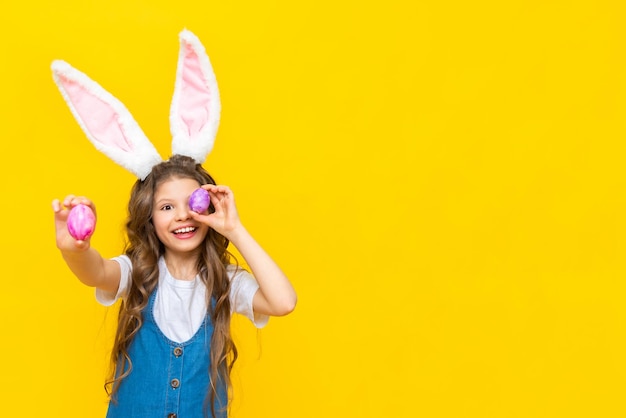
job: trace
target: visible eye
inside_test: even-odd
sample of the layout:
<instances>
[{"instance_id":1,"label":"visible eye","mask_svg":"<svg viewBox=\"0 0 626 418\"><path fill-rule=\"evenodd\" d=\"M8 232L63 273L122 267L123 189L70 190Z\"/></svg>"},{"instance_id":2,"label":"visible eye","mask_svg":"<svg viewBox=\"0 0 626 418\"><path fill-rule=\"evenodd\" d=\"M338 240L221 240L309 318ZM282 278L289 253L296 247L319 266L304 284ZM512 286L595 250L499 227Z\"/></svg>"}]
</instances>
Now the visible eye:
<instances>
[{"instance_id":1,"label":"visible eye","mask_svg":"<svg viewBox=\"0 0 626 418\"><path fill-rule=\"evenodd\" d=\"M173 208L173 206L169 204L166 204L164 205L159 209L165 211L172 210Z\"/></svg>"}]
</instances>

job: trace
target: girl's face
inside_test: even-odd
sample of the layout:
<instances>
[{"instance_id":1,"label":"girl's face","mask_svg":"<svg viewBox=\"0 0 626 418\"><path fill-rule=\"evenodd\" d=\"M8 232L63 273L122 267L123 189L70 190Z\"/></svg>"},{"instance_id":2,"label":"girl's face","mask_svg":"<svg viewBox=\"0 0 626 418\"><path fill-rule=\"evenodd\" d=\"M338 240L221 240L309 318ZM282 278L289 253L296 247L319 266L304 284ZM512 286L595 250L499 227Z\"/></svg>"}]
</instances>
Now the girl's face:
<instances>
[{"instance_id":1,"label":"girl's face","mask_svg":"<svg viewBox=\"0 0 626 418\"><path fill-rule=\"evenodd\" d=\"M190 194L201 185L195 180L187 178L172 178L162 183L157 187L154 197L152 219L157 236L164 246L166 252L183 255L196 250L204 240L208 232L208 226L197 222L192 219L188 202Z\"/></svg>"}]
</instances>

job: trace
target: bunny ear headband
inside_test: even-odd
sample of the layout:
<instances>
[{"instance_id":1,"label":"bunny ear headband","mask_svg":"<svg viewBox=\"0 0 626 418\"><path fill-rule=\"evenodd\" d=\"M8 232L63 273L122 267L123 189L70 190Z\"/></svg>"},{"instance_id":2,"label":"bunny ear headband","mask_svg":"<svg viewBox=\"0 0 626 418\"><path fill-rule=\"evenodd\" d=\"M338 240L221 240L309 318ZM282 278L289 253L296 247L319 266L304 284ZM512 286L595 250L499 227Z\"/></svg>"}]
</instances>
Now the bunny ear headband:
<instances>
[{"instance_id":1,"label":"bunny ear headband","mask_svg":"<svg viewBox=\"0 0 626 418\"><path fill-rule=\"evenodd\" d=\"M117 99L86 75L63 61L57 60L52 63L53 77L62 95L80 126L97 149L142 180L146 179L152 168L163 160L125 106ZM205 49L196 36L184 29L180 34L180 47L174 92L170 112L170 126L172 137L172 153L191 157L199 164L203 163L207 155L212 149L219 123L220 113L220 98L214 73Z\"/></svg>"}]
</instances>

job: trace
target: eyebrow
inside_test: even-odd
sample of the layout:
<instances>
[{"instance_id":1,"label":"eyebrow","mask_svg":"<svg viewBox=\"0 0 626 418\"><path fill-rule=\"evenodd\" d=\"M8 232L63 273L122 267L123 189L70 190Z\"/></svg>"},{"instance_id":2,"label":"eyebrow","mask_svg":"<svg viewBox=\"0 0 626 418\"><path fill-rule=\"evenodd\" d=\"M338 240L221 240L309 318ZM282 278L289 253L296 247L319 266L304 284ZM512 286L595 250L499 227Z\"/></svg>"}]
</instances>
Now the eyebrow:
<instances>
[{"instance_id":1,"label":"eyebrow","mask_svg":"<svg viewBox=\"0 0 626 418\"><path fill-rule=\"evenodd\" d=\"M170 203L173 201L169 198L163 198L156 201L154 202L155 206L157 206L163 203Z\"/></svg>"}]
</instances>

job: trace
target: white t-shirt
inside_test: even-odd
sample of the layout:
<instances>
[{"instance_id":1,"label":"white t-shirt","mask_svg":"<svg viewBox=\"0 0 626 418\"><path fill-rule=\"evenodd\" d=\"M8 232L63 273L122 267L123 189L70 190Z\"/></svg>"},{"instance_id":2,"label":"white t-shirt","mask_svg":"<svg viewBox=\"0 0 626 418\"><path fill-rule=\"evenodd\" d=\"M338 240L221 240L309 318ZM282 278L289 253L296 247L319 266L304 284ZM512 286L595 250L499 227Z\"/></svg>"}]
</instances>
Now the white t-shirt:
<instances>
[{"instance_id":1,"label":"white t-shirt","mask_svg":"<svg viewBox=\"0 0 626 418\"><path fill-rule=\"evenodd\" d=\"M207 311L205 295L206 287L198 277L191 281L176 280L169 272L162 256L158 262L159 272L159 279L153 314L158 327L170 340L181 343L187 341L197 332L203 321ZM235 266L228 266L227 271L231 281L230 296L231 311L244 315L252 321L258 329L265 326L270 318L266 315L254 314L252 302L259 285L251 274L242 269L237 270ZM120 284L117 293L105 292L96 288L96 298L103 306L109 306L113 304L120 298L124 298L126 294L130 283L131 261L126 255L112 258L119 263L121 268Z\"/></svg>"}]
</instances>

